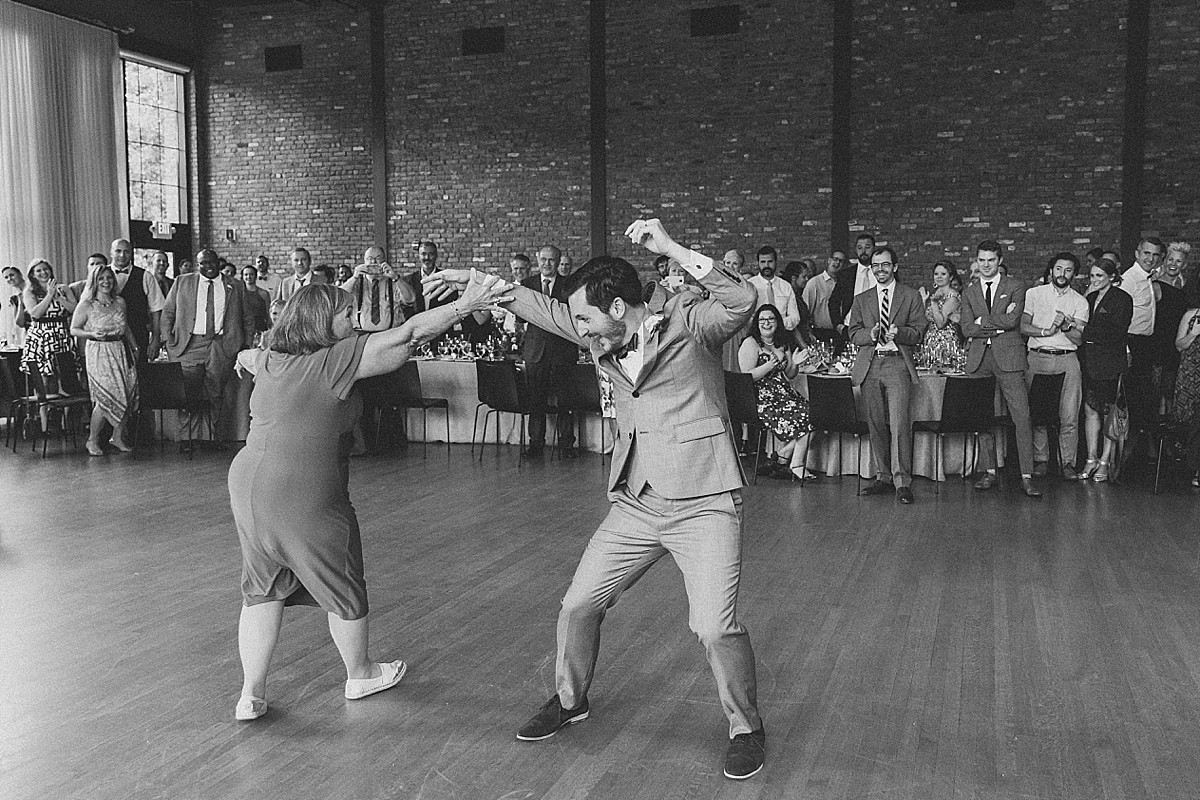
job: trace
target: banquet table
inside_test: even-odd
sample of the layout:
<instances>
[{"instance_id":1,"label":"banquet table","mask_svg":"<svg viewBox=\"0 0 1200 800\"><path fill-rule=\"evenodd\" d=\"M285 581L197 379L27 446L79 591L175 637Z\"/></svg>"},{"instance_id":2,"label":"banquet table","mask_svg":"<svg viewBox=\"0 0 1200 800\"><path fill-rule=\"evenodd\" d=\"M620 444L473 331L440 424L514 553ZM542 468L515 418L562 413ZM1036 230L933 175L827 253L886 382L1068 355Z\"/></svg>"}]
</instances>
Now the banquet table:
<instances>
[{"instance_id":1,"label":"banquet table","mask_svg":"<svg viewBox=\"0 0 1200 800\"><path fill-rule=\"evenodd\" d=\"M939 470L935 471L935 437L931 434L917 434L913 446L913 475L940 481L945 480L947 474L959 475L964 473L964 445L967 475L976 469L976 454L972 435L949 434L942 437L942 451ZM856 469L854 460L858 452L855 437L848 434L836 435L816 434L808 452L806 463L808 468L829 475L857 474L864 478L874 478L869 437L862 436L861 457ZM945 375L921 371L918 384L913 389L911 403L913 420L935 420L940 418ZM791 383L801 394L808 395L809 380L849 379L847 375L800 374ZM1006 436L1001 428L996 433L998 466L1003 466L1006 450ZM860 390L856 387L854 391L859 418L865 421L866 417Z\"/></svg>"}]
</instances>

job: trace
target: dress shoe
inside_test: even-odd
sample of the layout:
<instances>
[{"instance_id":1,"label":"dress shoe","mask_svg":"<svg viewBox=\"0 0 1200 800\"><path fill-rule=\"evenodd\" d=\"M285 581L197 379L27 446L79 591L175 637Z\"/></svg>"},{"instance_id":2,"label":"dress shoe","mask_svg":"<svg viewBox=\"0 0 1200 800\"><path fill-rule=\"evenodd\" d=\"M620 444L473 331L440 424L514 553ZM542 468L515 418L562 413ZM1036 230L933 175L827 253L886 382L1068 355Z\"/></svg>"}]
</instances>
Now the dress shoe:
<instances>
[{"instance_id":1,"label":"dress shoe","mask_svg":"<svg viewBox=\"0 0 1200 800\"><path fill-rule=\"evenodd\" d=\"M522 458L542 458L544 450L542 446L529 446L522 450L520 454Z\"/></svg>"},{"instance_id":2,"label":"dress shoe","mask_svg":"<svg viewBox=\"0 0 1200 800\"><path fill-rule=\"evenodd\" d=\"M1034 461L1032 476L1036 478L1040 478L1045 477L1048 473L1048 462L1042 461Z\"/></svg>"},{"instance_id":3,"label":"dress shoe","mask_svg":"<svg viewBox=\"0 0 1200 800\"><path fill-rule=\"evenodd\" d=\"M560 449L560 456L565 459L572 460L577 458L578 452L576 448L572 447L564 447Z\"/></svg>"},{"instance_id":4,"label":"dress shoe","mask_svg":"<svg viewBox=\"0 0 1200 800\"><path fill-rule=\"evenodd\" d=\"M907 505L913 503L915 498L910 487L906 486L902 486L897 488L896 492L899 503Z\"/></svg>"},{"instance_id":5,"label":"dress shoe","mask_svg":"<svg viewBox=\"0 0 1200 800\"><path fill-rule=\"evenodd\" d=\"M539 710L516 734L516 738L522 741L538 741L552 736L565 726L586 720L589 715L589 707L586 698L574 709L563 709L557 692Z\"/></svg>"},{"instance_id":6,"label":"dress shoe","mask_svg":"<svg viewBox=\"0 0 1200 800\"><path fill-rule=\"evenodd\" d=\"M398 684L405 674L407 669L406 663L400 659L389 663L379 663L381 673L378 677L365 679L347 679L345 686L345 698L353 700L360 699L389 689Z\"/></svg>"},{"instance_id":7,"label":"dress shoe","mask_svg":"<svg viewBox=\"0 0 1200 800\"><path fill-rule=\"evenodd\" d=\"M979 480L974 483L974 489L981 491L989 490L995 486L997 482L997 476L993 473L989 472L985 472Z\"/></svg>"},{"instance_id":8,"label":"dress shoe","mask_svg":"<svg viewBox=\"0 0 1200 800\"><path fill-rule=\"evenodd\" d=\"M1061 474L1063 481L1075 481L1079 480L1079 475L1075 470L1072 465L1067 465L1062 468Z\"/></svg>"},{"instance_id":9,"label":"dress shoe","mask_svg":"<svg viewBox=\"0 0 1200 800\"><path fill-rule=\"evenodd\" d=\"M894 491L892 486L879 480L875 480L859 490L858 494L861 496L869 496L890 494Z\"/></svg>"},{"instance_id":10,"label":"dress shoe","mask_svg":"<svg viewBox=\"0 0 1200 800\"><path fill-rule=\"evenodd\" d=\"M1034 485L1032 478L1026 477L1022 477L1021 482L1021 487L1024 494L1028 497L1035 498L1039 498L1042 496L1042 492Z\"/></svg>"},{"instance_id":11,"label":"dress shoe","mask_svg":"<svg viewBox=\"0 0 1200 800\"><path fill-rule=\"evenodd\" d=\"M725 759L723 773L728 778L736 780L743 780L756 774L762 769L765 756L765 730L761 729L750 733L737 734L730 742Z\"/></svg>"}]
</instances>

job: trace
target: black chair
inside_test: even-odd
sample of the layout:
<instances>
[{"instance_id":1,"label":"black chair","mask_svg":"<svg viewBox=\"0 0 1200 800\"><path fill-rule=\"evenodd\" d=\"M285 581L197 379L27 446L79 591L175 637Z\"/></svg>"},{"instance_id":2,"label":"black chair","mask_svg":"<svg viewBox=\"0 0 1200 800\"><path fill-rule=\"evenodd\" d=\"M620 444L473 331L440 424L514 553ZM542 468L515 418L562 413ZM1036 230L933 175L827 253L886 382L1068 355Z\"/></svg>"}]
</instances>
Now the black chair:
<instances>
[{"instance_id":1,"label":"black chair","mask_svg":"<svg viewBox=\"0 0 1200 800\"><path fill-rule=\"evenodd\" d=\"M1163 416L1149 432L1152 441L1157 441L1155 475L1153 489L1153 494L1157 495L1159 490L1164 450L1168 442L1173 444L1186 442L1188 435L1188 424L1175 422Z\"/></svg>"},{"instance_id":2,"label":"black chair","mask_svg":"<svg viewBox=\"0 0 1200 800\"><path fill-rule=\"evenodd\" d=\"M18 358L10 358L10 355L20 357L18 353L4 353L0 361L0 402L6 410L6 427L5 446L9 446L10 436L15 453L17 437L16 425L23 405L28 399L18 386L23 386L23 379L19 382L16 377L19 373L19 363Z\"/></svg>"},{"instance_id":3,"label":"black chair","mask_svg":"<svg viewBox=\"0 0 1200 800\"><path fill-rule=\"evenodd\" d=\"M840 434L854 435L856 442L856 457L855 472L857 483L861 484L861 452L862 438L870 435L867 423L859 417L851 377L834 377L809 375L807 380L810 421L815 431L838 435L839 465L843 459Z\"/></svg>"},{"instance_id":4,"label":"black chair","mask_svg":"<svg viewBox=\"0 0 1200 800\"><path fill-rule=\"evenodd\" d=\"M139 401L134 426L135 432L141 432L141 415L143 411L157 412L158 436L161 452L164 443L163 424L163 412L167 410L183 411L191 408L186 390L182 366L179 362L143 362L137 364L139 387ZM135 433L133 445L136 451L139 436ZM189 456L195 455L189 450Z\"/></svg>"},{"instance_id":5,"label":"black chair","mask_svg":"<svg viewBox=\"0 0 1200 800\"><path fill-rule=\"evenodd\" d=\"M524 449L527 417L530 412L524 377L514 362L478 360L476 364L478 404L476 409L472 435L472 450L473 454L478 424L479 409L487 408L483 422L483 441L480 448L480 461L484 457L482 444L486 442L486 434L488 419L491 414L496 413L496 442L498 451L501 444L500 433L500 413L510 413L520 415L520 446Z\"/></svg>"},{"instance_id":6,"label":"black chair","mask_svg":"<svg viewBox=\"0 0 1200 800\"><path fill-rule=\"evenodd\" d=\"M1045 427L1051 444L1050 453L1050 465L1055 463L1055 454L1059 449L1058 443L1059 439L1058 435L1061 425L1059 409L1065 373L1035 374L1029 389L1029 401L1031 428ZM1054 435L1050 438L1051 430Z\"/></svg>"},{"instance_id":7,"label":"black chair","mask_svg":"<svg viewBox=\"0 0 1200 800\"><path fill-rule=\"evenodd\" d=\"M751 430L758 430L759 434L754 445L754 468L751 479L752 485L756 483L763 442L767 434L767 429L759 423L757 405L757 391L751 374L725 371L724 375L726 396L731 425L736 433L744 424Z\"/></svg>"},{"instance_id":8,"label":"black chair","mask_svg":"<svg viewBox=\"0 0 1200 800\"><path fill-rule=\"evenodd\" d=\"M557 412L568 411L580 414L593 413L601 416L600 434L601 438L601 454L605 449L605 427L603 423L599 381L595 365L590 363L574 363L559 368L555 391ZM557 437L557 425L553 434ZM579 427L581 433L583 428L582 423Z\"/></svg>"},{"instance_id":9,"label":"black chair","mask_svg":"<svg viewBox=\"0 0 1200 800\"><path fill-rule=\"evenodd\" d=\"M939 493L937 477L941 471L942 436L953 433L964 433L962 480L966 480L969 474L966 463L966 434L972 434L974 444L977 450L979 434L990 431L1003 422L994 414L996 387L995 376L988 375L983 377L947 376L943 392L941 420L920 420L912 422L911 437L914 441L916 433L929 433L935 435L935 493Z\"/></svg>"},{"instance_id":10,"label":"black chair","mask_svg":"<svg viewBox=\"0 0 1200 800\"><path fill-rule=\"evenodd\" d=\"M445 398L424 397L418 363L410 360L393 372L359 381L359 387L365 403L380 410L376 426L376 447L383 420L383 412L403 413L410 409L417 409L422 412L423 428L423 455L427 456L428 437L427 432L427 416L430 409L443 409L445 413L447 454L450 452L449 400Z\"/></svg>"},{"instance_id":11,"label":"black chair","mask_svg":"<svg viewBox=\"0 0 1200 800\"><path fill-rule=\"evenodd\" d=\"M43 376L35 370L29 374L31 393L38 397L40 405L50 410L59 412L60 440L65 451L67 434L71 436L73 450L78 446L75 427L71 425L72 412L81 408L90 411L91 407L91 398L86 386L81 379L75 355L69 352L54 353L55 376L59 385L60 392L52 395L47 392ZM41 457L46 458L49 436L49 429L43 432Z\"/></svg>"}]
</instances>

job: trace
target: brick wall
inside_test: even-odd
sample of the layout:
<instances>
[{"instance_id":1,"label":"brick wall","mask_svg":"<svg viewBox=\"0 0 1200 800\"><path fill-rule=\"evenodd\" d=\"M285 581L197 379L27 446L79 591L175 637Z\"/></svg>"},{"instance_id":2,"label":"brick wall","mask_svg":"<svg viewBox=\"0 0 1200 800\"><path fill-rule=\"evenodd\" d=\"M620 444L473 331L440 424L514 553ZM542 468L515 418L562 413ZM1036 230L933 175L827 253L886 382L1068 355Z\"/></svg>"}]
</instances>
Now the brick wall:
<instances>
[{"instance_id":1,"label":"brick wall","mask_svg":"<svg viewBox=\"0 0 1200 800\"><path fill-rule=\"evenodd\" d=\"M1115 245L1120 232L1126 0L1019 2L1017 11L959 14L950 3L854 0L851 215L854 230L868 229L896 247L903 264L924 267L947 254L966 267L980 238L996 238L1010 246L1009 266L1031 278L1053 251ZM743 4L740 34L692 39L687 15L701 0L608 0L608 166L610 251L645 265L649 260L619 236L630 218L660 215L681 238L712 253L774 244L788 260L829 250L831 25L828 4L819 0L764 0ZM411 241L434 238L448 264L502 265L511 252L556 242L581 262L589 255L588 5L560 0L387 4L388 238L393 260L412 263ZM199 218L210 239L236 227L239 241L219 247L242 262L261 250L281 259L297 241L311 247L317 261L349 261L374 237L368 126L368 42L366 14L329 2L220 11L207 37L209 199ZM1146 228L1170 237L1196 235L1198 190L1189 178L1200 164L1200 140L1196 136L1200 27L1185 0L1153 0L1147 127ZM504 26L507 48L503 54L462 57L462 28ZM266 76L261 65L264 45L304 44L305 69ZM905 274L906 281L925 281L921 270Z\"/></svg>"},{"instance_id":2,"label":"brick wall","mask_svg":"<svg viewBox=\"0 0 1200 800\"><path fill-rule=\"evenodd\" d=\"M852 228L866 230L894 246L910 280L927 282L926 268L939 258L950 257L962 268L969 264L979 240L995 239L1007 245L1006 262L1012 272L1033 279L1051 254L1067 248L1078 253L1115 242L1120 232L1123 58L1123 0L1019 4L1019 11L962 14L945 3L909 3L902 0L860 0L855 5Z\"/></svg>"},{"instance_id":3,"label":"brick wall","mask_svg":"<svg viewBox=\"0 0 1200 800\"><path fill-rule=\"evenodd\" d=\"M308 7L292 4L242 11L227 9L209 25L205 51L205 71L207 79L208 206L200 211L202 238L235 263L250 263L258 253L267 253L275 267L283 266L292 247L304 246L312 252L314 263L353 263L373 240L369 122L369 46L366 15L332 3ZM301 44L304 68L296 71L266 73L263 48ZM236 242L224 240L225 229L236 229Z\"/></svg>"}]
</instances>

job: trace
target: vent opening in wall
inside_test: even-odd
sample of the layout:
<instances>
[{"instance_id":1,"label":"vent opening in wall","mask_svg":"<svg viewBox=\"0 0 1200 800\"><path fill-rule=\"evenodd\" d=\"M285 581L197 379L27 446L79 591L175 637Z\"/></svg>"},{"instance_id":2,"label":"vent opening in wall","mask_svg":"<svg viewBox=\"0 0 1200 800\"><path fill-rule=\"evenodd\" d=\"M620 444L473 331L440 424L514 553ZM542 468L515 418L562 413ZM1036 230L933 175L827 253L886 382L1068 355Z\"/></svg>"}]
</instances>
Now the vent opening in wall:
<instances>
[{"instance_id":1,"label":"vent opening in wall","mask_svg":"<svg viewBox=\"0 0 1200 800\"><path fill-rule=\"evenodd\" d=\"M694 37L736 34L740 32L740 5L726 5L695 9L690 12L690 35Z\"/></svg>"},{"instance_id":2,"label":"vent opening in wall","mask_svg":"<svg viewBox=\"0 0 1200 800\"><path fill-rule=\"evenodd\" d=\"M505 49L505 29L501 27L491 27L487 28L480 28L462 29L462 55L467 56L503 53Z\"/></svg>"},{"instance_id":3,"label":"vent opening in wall","mask_svg":"<svg viewBox=\"0 0 1200 800\"><path fill-rule=\"evenodd\" d=\"M1015 9L1016 5L1016 0L952 0L951 5L960 13L979 13L983 12Z\"/></svg>"},{"instance_id":4,"label":"vent opening in wall","mask_svg":"<svg viewBox=\"0 0 1200 800\"><path fill-rule=\"evenodd\" d=\"M303 68L301 45L288 45L290 46L269 47L265 48L265 72L276 72L298 70Z\"/></svg>"}]
</instances>

